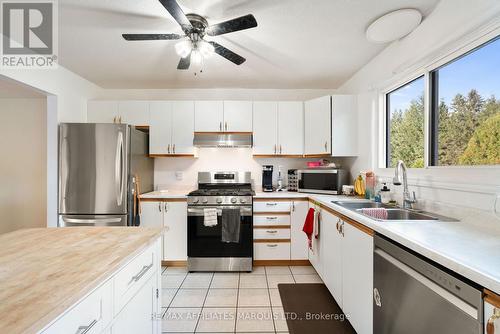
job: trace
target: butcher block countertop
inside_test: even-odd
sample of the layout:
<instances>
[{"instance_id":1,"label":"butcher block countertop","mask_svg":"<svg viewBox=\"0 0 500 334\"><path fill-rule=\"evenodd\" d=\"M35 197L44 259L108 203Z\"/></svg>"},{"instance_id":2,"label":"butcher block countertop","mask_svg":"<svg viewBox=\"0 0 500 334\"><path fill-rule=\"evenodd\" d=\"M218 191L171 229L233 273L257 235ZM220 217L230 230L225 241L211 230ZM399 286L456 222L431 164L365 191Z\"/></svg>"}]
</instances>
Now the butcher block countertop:
<instances>
[{"instance_id":1,"label":"butcher block countertop","mask_svg":"<svg viewBox=\"0 0 500 334\"><path fill-rule=\"evenodd\" d=\"M105 281L142 250L155 241L163 233L160 228L108 227L70 227L68 228L47 228L25 229L12 232L0 236L0 333L37 333L66 310Z\"/></svg>"}]
</instances>

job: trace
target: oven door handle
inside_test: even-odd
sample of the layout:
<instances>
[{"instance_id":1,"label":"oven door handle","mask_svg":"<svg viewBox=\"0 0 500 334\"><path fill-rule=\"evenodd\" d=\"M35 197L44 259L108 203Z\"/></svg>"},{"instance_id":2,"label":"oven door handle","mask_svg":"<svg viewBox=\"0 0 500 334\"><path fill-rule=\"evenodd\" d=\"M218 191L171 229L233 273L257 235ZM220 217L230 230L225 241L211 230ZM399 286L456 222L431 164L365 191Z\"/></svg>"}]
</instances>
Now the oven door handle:
<instances>
[{"instance_id":1,"label":"oven door handle","mask_svg":"<svg viewBox=\"0 0 500 334\"><path fill-rule=\"evenodd\" d=\"M194 208L192 207L188 207L187 212L188 216L204 216L204 208L200 208L198 207ZM252 208L248 207L229 206L225 208L240 208L240 215L243 216L251 216L253 215L252 210ZM206 207L209 208L213 208L217 209L217 215L220 216L222 215L222 208L218 207Z\"/></svg>"}]
</instances>

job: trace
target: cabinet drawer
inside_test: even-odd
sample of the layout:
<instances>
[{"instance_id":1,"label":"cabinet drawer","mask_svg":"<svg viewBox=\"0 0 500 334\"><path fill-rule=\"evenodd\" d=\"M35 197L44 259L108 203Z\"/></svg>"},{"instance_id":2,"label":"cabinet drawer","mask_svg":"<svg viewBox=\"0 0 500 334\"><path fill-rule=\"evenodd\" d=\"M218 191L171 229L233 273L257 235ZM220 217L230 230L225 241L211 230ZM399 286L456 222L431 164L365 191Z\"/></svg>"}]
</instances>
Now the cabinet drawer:
<instances>
[{"instance_id":1,"label":"cabinet drawer","mask_svg":"<svg viewBox=\"0 0 500 334\"><path fill-rule=\"evenodd\" d=\"M120 271L115 275L114 282L114 315L118 314L124 306L149 279L153 274L159 270L161 259L161 248L160 237L153 245L137 256Z\"/></svg>"},{"instance_id":2,"label":"cabinet drawer","mask_svg":"<svg viewBox=\"0 0 500 334\"><path fill-rule=\"evenodd\" d=\"M254 240L263 239L290 239L290 229L288 228L254 228Z\"/></svg>"},{"instance_id":3,"label":"cabinet drawer","mask_svg":"<svg viewBox=\"0 0 500 334\"><path fill-rule=\"evenodd\" d=\"M60 318L43 332L43 334L78 333L84 332L88 334L97 334L102 332L111 321L112 317L112 291L111 280L110 280L90 294L68 311Z\"/></svg>"},{"instance_id":4,"label":"cabinet drawer","mask_svg":"<svg viewBox=\"0 0 500 334\"><path fill-rule=\"evenodd\" d=\"M291 203L289 202L273 201L267 201L263 202L258 201L254 202L253 207L254 212L290 212L291 210Z\"/></svg>"},{"instance_id":5,"label":"cabinet drawer","mask_svg":"<svg viewBox=\"0 0 500 334\"><path fill-rule=\"evenodd\" d=\"M257 242L259 243L254 243L254 260L290 260L290 243L286 242L277 242L261 243Z\"/></svg>"},{"instance_id":6,"label":"cabinet drawer","mask_svg":"<svg viewBox=\"0 0 500 334\"><path fill-rule=\"evenodd\" d=\"M268 226L281 225L281 226L285 225L289 226L290 224L290 215L255 215L253 221L254 226Z\"/></svg>"}]
</instances>

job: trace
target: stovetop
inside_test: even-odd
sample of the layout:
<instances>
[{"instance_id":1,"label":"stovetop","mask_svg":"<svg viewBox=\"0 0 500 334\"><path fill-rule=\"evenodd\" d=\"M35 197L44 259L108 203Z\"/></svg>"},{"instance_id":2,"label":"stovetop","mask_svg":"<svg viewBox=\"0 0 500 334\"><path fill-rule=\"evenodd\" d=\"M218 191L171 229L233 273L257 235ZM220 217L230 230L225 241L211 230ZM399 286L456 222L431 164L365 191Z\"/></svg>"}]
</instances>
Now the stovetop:
<instances>
[{"instance_id":1,"label":"stovetop","mask_svg":"<svg viewBox=\"0 0 500 334\"><path fill-rule=\"evenodd\" d=\"M243 188L212 188L210 189L198 189L193 191L188 194L188 196L254 196L255 194L254 190Z\"/></svg>"}]
</instances>

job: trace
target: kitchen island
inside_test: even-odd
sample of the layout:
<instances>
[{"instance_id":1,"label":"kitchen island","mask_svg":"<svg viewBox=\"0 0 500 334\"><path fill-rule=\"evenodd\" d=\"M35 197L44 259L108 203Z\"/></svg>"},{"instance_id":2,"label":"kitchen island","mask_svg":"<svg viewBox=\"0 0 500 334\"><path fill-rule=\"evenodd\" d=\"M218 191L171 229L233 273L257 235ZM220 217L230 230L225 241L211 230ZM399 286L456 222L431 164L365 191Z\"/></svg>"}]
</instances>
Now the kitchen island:
<instances>
[{"instance_id":1,"label":"kitchen island","mask_svg":"<svg viewBox=\"0 0 500 334\"><path fill-rule=\"evenodd\" d=\"M80 331L91 333L107 332L111 327L124 334L123 327L129 327L126 331L132 333L139 328L142 333L151 333L161 329L159 322L152 320L160 310L161 240L162 229L152 228L110 227L72 227L70 228L43 228L18 230L0 236L0 333L74 333ZM144 314L137 314L136 309L144 309Z\"/></svg>"}]
</instances>

